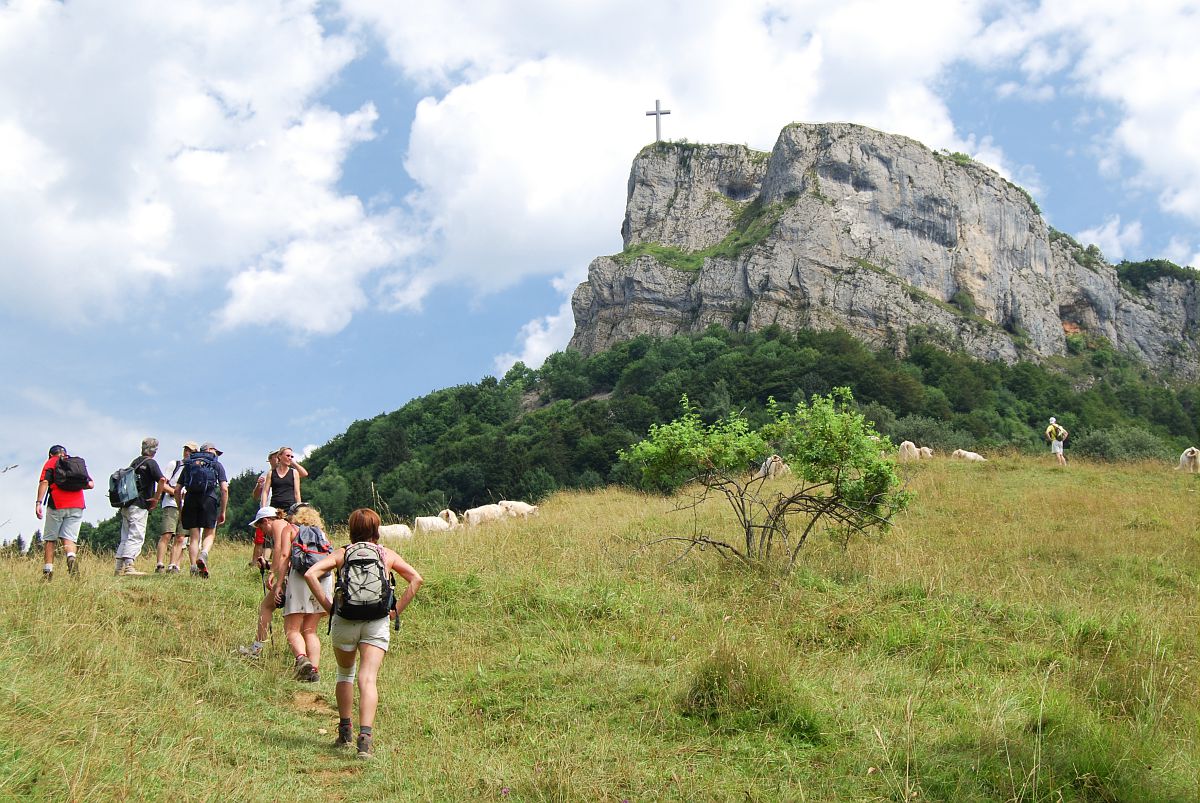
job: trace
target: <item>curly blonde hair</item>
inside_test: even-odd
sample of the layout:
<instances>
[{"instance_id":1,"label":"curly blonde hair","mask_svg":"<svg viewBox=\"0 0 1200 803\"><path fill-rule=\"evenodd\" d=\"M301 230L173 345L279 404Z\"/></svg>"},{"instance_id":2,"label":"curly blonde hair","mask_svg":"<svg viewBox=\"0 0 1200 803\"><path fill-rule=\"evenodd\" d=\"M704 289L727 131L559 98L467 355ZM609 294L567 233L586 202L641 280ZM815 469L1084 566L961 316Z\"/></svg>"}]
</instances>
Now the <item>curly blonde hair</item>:
<instances>
[{"instance_id":1,"label":"curly blonde hair","mask_svg":"<svg viewBox=\"0 0 1200 803\"><path fill-rule=\"evenodd\" d=\"M310 505L304 504L288 517L291 523L298 525L308 525L315 526L324 531L325 526L318 510Z\"/></svg>"}]
</instances>

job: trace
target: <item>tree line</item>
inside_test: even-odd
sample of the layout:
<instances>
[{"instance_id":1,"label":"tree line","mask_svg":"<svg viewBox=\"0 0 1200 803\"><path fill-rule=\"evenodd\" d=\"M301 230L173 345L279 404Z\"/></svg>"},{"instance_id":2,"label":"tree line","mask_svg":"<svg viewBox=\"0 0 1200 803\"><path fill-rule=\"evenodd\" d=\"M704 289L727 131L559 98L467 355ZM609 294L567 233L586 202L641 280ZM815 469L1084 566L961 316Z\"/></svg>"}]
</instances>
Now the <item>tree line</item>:
<instances>
[{"instance_id":1,"label":"tree line","mask_svg":"<svg viewBox=\"0 0 1200 803\"><path fill-rule=\"evenodd\" d=\"M1054 414L1071 432L1074 452L1107 459L1166 457L1200 440L1200 385L1171 383L1098 337L1069 337L1069 355L1040 363L989 363L949 349L937 333L914 327L907 336L906 356L869 348L846 332L787 332L775 326L751 333L734 333L715 325L701 334L657 338L642 335L591 357L569 350L552 354L538 370L518 363L503 376L435 391L391 412L357 422L309 455L303 496L321 509L327 522L341 522L357 507L370 506L405 520L449 507L459 510L504 498L537 501L553 491L634 481L616 454L644 438L650 426L677 418L682 396L687 395L702 420L710 423L737 411L755 428L769 422L768 400L791 404L847 386L863 414L880 433L942 449L1040 451L1046 418ZM235 537L245 537L256 506L250 495L257 473L251 470L232 478L228 519L222 530ZM84 530L83 536L99 548L111 548L117 531L115 519ZM157 536L153 511L147 540Z\"/></svg>"}]
</instances>

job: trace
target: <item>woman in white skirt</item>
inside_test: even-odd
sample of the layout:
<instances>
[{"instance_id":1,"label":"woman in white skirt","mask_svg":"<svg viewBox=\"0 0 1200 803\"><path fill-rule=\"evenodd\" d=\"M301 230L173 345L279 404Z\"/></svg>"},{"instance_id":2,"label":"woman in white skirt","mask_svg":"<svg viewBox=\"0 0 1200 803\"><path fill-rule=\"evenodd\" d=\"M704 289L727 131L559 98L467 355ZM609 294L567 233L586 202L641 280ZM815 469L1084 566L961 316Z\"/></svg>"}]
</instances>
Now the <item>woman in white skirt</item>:
<instances>
[{"instance_id":1,"label":"woman in white skirt","mask_svg":"<svg viewBox=\"0 0 1200 803\"><path fill-rule=\"evenodd\" d=\"M276 544L272 554L273 571L276 578L275 597L283 607L285 639L295 656L295 678L307 682L318 682L321 645L317 632L320 621L326 614L325 610L306 584L304 575L291 567L290 560L293 542L301 526L308 525L316 527L324 532L325 528L319 512L313 507L304 503L297 503L288 510L288 522ZM327 570L319 580L319 586L327 596L332 593L332 576Z\"/></svg>"}]
</instances>

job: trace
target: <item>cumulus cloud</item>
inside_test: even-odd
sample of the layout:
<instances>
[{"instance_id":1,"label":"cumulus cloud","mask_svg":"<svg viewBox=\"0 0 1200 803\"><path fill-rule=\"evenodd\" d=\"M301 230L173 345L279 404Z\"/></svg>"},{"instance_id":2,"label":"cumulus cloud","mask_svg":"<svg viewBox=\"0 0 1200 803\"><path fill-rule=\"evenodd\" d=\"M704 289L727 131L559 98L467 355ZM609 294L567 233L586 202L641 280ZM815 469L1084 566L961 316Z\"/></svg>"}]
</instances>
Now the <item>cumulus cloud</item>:
<instances>
[{"instance_id":1,"label":"cumulus cloud","mask_svg":"<svg viewBox=\"0 0 1200 803\"><path fill-rule=\"evenodd\" d=\"M1081 242L1097 245L1108 261L1117 261L1125 258L1141 246L1143 237L1142 225L1139 220L1123 225L1119 215L1114 215L1098 226L1078 232L1077 239Z\"/></svg>"},{"instance_id":2,"label":"cumulus cloud","mask_svg":"<svg viewBox=\"0 0 1200 803\"><path fill-rule=\"evenodd\" d=\"M402 258L413 246L391 216L372 214L335 187L349 149L374 135L375 109L370 103L348 114L335 113L315 101L358 53L352 39L323 30L316 16L317 2L277 0L256 3L183 0L172 3L25 0L0 7L0 299L11 311L31 314L48 286L67 281L72 291L56 297L55 310L75 318L121 318L142 297L163 289L179 292L227 283L231 298L221 317L228 326L259 320L266 287L276 306L310 298L315 284L309 279L323 248L346 246L347 260L318 286L333 307L318 320L304 319L302 329L324 333L338 328L362 302L357 285L364 274Z\"/></svg>"}]
</instances>

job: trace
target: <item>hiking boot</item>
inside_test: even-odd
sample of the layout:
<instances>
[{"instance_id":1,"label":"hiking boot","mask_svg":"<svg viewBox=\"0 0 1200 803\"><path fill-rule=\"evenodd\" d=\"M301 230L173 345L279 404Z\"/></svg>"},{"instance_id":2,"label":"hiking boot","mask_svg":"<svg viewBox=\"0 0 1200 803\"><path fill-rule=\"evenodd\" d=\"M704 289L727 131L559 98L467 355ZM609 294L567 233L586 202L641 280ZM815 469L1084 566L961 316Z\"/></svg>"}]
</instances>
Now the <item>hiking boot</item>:
<instances>
[{"instance_id":1,"label":"hiking boot","mask_svg":"<svg viewBox=\"0 0 1200 803\"><path fill-rule=\"evenodd\" d=\"M200 573L198 568L195 566L190 567L190 575L193 577L198 577Z\"/></svg>"},{"instance_id":2,"label":"hiking boot","mask_svg":"<svg viewBox=\"0 0 1200 803\"><path fill-rule=\"evenodd\" d=\"M133 563L129 563L122 568L118 573L121 576L144 576L147 574L136 569Z\"/></svg>"},{"instance_id":3,"label":"hiking boot","mask_svg":"<svg viewBox=\"0 0 1200 803\"><path fill-rule=\"evenodd\" d=\"M306 682L312 669L311 661L304 655L297 659L295 666L294 675L296 680Z\"/></svg>"},{"instance_id":4,"label":"hiking boot","mask_svg":"<svg viewBox=\"0 0 1200 803\"><path fill-rule=\"evenodd\" d=\"M263 649L261 644L257 645L253 645L247 646L243 645L238 647L238 653L243 656L251 658L259 658L262 654Z\"/></svg>"},{"instance_id":5,"label":"hiking boot","mask_svg":"<svg viewBox=\"0 0 1200 803\"><path fill-rule=\"evenodd\" d=\"M209 573L206 561L206 554L202 552L198 558L196 568L199 576L205 579L209 578Z\"/></svg>"},{"instance_id":6,"label":"hiking boot","mask_svg":"<svg viewBox=\"0 0 1200 803\"><path fill-rule=\"evenodd\" d=\"M357 758L365 760L370 760L373 756L373 735L369 735L359 734L357 741Z\"/></svg>"},{"instance_id":7,"label":"hiking boot","mask_svg":"<svg viewBox=\"0 0 1200 803\"><path fill-rule=\"evenodd\" d=\"M48 582L52 581L53 577L53 568L49 569L43 569L43 577L44 581Z\"/></svg>"},{"instance_id":8,"label":"hiking boot","mask_svg":"<svg viewBox=\"0 0 1200 803\"><path fill-rule=\"evenodd\" d=\"M165 566L161 563L156 565L154 572L156 574L163 574L165 571Z\"/></svg>"},{"instance_id":9,"label":"hiking boot","mask_svg":"<svg viewBox=\"0 0 1200 803\"><path fill-rule=\"evenodd\" d=\"M180 570L179 566L172 564L166 568L166 573L171 574L179 574Z\"/></svg>"},{"instance_id":10,"label":"hiking boot","mask_svg":"<svg viewBox=\"0 0 1200 803\"><path fill-rule=\"evenodd\" d=\"M316 683L320 681L318 668L310 666L309 671L306 677L301 679L303 682Z\"/></svg>"},{"instance_id":11,"label":"hiking boot","mask_svg":"<svg viewBox=\"0 0 1200 803\"><path fill-rule=\"evenodd\" d=\"M351 726L343 727L339 725L338 730L338 735L336 740L331 747L336 750L350 750L355 744Z\"/></svg>"},{"instance_id":12,"label":"hiking boot","mask_svg":"<svg viewBox=\"0 0 1200 803\"><path fill-rule=\"evenodd\" d=\"M66 557L68 573L71 576L78 577L79 572L76 555L73 554Z\"/></svg>"}]
</instances>

